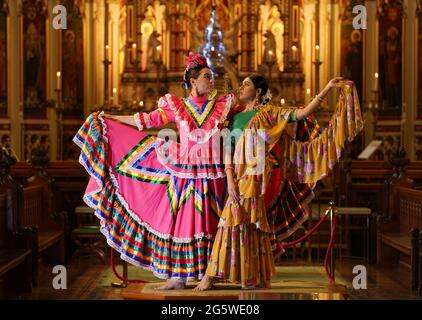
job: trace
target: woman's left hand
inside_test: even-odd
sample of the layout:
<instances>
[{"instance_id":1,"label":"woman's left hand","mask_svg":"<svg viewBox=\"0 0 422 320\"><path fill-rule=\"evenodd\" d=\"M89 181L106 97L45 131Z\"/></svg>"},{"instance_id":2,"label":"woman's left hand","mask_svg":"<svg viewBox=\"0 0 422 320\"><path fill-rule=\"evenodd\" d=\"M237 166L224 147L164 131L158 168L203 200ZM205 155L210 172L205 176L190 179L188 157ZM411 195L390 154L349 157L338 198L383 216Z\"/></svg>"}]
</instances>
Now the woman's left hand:
<instances>
[{"instance_id":1,"label":"woman's left hand","mask_svg":"<svg viewBox=\"0 0 422 320\"><path fill-rule=\"evenodd\" d=\"M342 87L344 85L345 81L343 77L335 77L329 81L327 85L328 89L330 89L336 87Z\"/></svg>"}]
</instances>

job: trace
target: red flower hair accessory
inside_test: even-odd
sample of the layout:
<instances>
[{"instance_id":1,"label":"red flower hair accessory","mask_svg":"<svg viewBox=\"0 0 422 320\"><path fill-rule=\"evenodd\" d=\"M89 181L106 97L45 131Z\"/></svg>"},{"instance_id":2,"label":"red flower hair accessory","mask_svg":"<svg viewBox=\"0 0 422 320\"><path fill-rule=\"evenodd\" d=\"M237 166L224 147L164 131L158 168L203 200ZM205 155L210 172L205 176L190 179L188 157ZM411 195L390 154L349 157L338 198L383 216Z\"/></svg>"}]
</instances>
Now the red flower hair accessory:
<instances>
[{"instance_id":1,"label":"red flower hair accessory","mask_svg":"<svg viewBox=\"0 0 422 320\"><path fill-rule=\"evenodd\" d=\"M193 53L191 52L190 51L189 56L186 57L185 62L186 66L186 70L194 68L200 66L207 66L207 61L205 57L197 53Z\"/></svg>"}]
</instances>

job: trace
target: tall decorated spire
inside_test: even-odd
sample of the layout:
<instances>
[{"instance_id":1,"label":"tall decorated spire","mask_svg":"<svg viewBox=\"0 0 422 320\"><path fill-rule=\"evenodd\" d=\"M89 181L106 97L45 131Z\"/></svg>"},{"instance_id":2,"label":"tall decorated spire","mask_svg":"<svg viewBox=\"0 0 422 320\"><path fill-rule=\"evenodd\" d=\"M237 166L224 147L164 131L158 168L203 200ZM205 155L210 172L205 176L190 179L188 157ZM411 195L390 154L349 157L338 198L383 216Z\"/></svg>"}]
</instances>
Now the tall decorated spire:
<instances>
[{"instance_id":1,"label":"tall decorated spire","mask_svg":"<svg viewBox=\"0 0 422 320\"><path fill-rule=\"evenodd\" d=\"M204 43L199 51L207 58L207 62L209 66L214 72L218 73L222 71L222 65L226 49L223 42L223 35L220 24L217 22L216 5L215 0L212 0L212 11L211 15L210 22L205 29Z\"/></svg>"}]
</instances>

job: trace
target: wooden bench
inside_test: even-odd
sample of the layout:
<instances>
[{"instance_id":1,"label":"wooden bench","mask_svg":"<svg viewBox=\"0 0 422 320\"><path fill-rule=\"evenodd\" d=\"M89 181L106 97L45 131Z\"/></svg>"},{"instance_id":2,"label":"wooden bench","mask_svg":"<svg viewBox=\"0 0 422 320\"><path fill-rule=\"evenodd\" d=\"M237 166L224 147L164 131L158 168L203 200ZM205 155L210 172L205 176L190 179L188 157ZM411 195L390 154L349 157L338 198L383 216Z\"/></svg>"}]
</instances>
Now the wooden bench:
<instances>
[{"instance_id":1,"label":"wooden bench","mask_svg":"<svg viewBox=\"0 0 422 320\"><path fill-rule=\"evenodd\" d=\"M392 154L390 161L360 160L351 160L350 150L345 152L341 161L333 172L333 180L336 205L348 207L369 207L373 213L374 222L378 216L389 213L390 199L390 187L396 185L407 186L412 188L416 185L422 185L422 161L411 162L406 159L406 153L403 147L398 147ZM377 224L372 222L370 229L370 263L377 263ZM351 233L347 240L354 245L356 242L360 242L360 236L356 233Z\"/></svg>"},{"instance_id":2,"label":"wooden bench","mask_svg":"<svg viewBox=\"0 0 422 320\"><path fill-rule=\"evenodd\" d=\"M8 225L7 204L7 194L0 194L0 273L0 277L4 279L5 289L8 292L23 291L30 292L32 288L32 249L31 251L33 237L31 228L26 228L18 232L10 230Z\"/></svg>"},{"instance_id":3,"label":"wooden bench","mask_svg":"<svg viewBox=\"0 0 422 320\"><path fill-rule=\"evenodd\" d=\"M379 217L378 226L377 249L377 262L381 264L398 265L408 270L411 269L411 285L412 289L421 291L421 267L420 258L422 255L419 245L422 239L420 230L422 230L422 191L402 186L395 186L390 192L390 200L389 212Z\"/></svg>"},{"instance_id":4,"label":"wooden bench","mask_svg":"<svg viewBox=\"0 0 422 320\"><path fill-rule=\"evenodd\" d=\"M65 249L64 240L67 216L65 211L59 210L58 201L59 197L57 188L53 180L47 176L45 169L49 162L48 158L46 155L46 150L35 150L37 157L32 156L31 162L35 169L36 173L31 177L26 180L23 187L20 187L18 191L18 197L22 202L18 216L18 224L21 228L26 227L32 227L34 231L33 258L33 283L35 287L38 285L38 263L40 259L45 263L49 265L65 264L64 253Z\"/></svg>"},{"instance_id":5,"label":"wooden bench","mask_svg":"<svg viewBox=\"0 0 422 320\"><path fill-rule=\"evenodd\" d=\"M32 263L33 229L29 228L17 229L17 222L18 208L20 204L17 194L18 189L20 185L11 178L10 173L10 167L15 161L6 151L5 149L1 148L0 153L0 277L3 281L4 285L5 293L24 291L29 292L32 288Z\"/></svg>"},{"instance_id":6,"label":"wooden bench","mask_svg":"<svg viewBox=\"0 0 422 320\"><path fill-rule=\"evenodd\" d=\"M50 197L52 191L47 184L40 181L39 184L35 184L23 187L19 190L23 203L19 217L19 223L20 227L32 227L34 231L34 236L33 249L34 253L33 258L33 280L35 288L38 284L38 260L41 258L45 262L51 265L64 264L64 234L65 226L63 221L53 209Z\"/></svg>"},{"instance_id":7,"label":"wooden bench","mask_svg":"<svg viewBox=\"0 0 422 320\"><path fill-rule=\"evenodd\" d=\"M89 176L84 168L76 161L66 160L68 161L50 161L45 169L46 175L55 182L54 184L60 192L55 198L59 212L64 209L68 212L66 223L65 246L65 262L70 264L72 255L77 248L71 238L71 230L77 227L77 218L74 212L76 207L85 204L82 200L89 178ZM25 161L20 161L11 167L11 171L12 175L15 180L25 184L28 178L35 175L36 169L29 163Z\"/></svg>"}]
</instances>

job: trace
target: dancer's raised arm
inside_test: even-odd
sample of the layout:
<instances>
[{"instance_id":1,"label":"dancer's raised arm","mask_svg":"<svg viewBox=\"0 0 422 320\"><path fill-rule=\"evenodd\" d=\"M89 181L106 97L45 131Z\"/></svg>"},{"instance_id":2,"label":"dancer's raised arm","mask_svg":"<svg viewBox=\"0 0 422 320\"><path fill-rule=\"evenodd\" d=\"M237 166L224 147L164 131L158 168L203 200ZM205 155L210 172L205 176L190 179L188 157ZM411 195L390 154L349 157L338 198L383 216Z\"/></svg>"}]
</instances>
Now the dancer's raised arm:
<instances>
[{"instance_id":1,"label":"dancer's raised arm","mask_svg":"<svg viewBox=\"0 0 422 320\"><path fill-rule=\"evenodd\" d=\"M296 115L297 120L301 120L301 119L305 118L314 112L320 105L330 90L335 87L340 87L344 85L344 81L342 77L336 77L329 81L325 88L317 95L315 97L306 107L302 109L298 109Z\"/></svg>"},{"instance_id":2,"label":"dancer's raised arm","mask_svg":"<svg viewBox=\"0 0 422 320\"><path fill-rule=\"evenodd\" d=\"M146 112L139 112L132 115L116 116L118 115L103 114L103 117L116 120L136 127L140 130L142 130L156 127L160 127L167 124L175 121L174 113L170 109L168 106L167 99L170 99L170 95L161 97L158 103L158 108L148 113Z\"/></svg>"}]
</instances>

